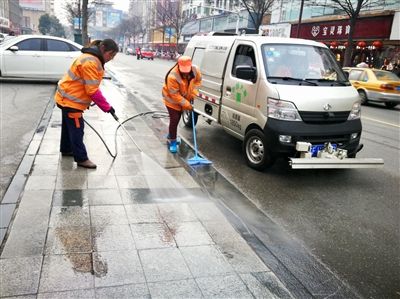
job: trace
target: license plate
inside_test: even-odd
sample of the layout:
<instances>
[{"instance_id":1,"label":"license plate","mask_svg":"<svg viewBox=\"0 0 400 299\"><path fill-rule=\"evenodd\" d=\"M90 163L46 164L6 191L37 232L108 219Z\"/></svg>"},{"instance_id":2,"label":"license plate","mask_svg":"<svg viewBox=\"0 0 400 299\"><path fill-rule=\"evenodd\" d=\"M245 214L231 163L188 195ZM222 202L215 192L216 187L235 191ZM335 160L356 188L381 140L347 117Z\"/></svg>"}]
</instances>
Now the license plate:
<instances>
[{"instance_id":1,"label":"license plate","mask_svg":"<svg viewBox=\"0 0 400 299\"><path fill-rule=\"evenodd\" d=\"M396 89L400 91L400 86L397 86Z\"/></svg>"},{"instance_id":2,"label":"license plate","mask_svg":"<svg viewBox=\"0 0 400 299\"><path fill-rule=\"evenodd\" d=\"M318 151L320 151L324 149L324 144L315 144L317 145L312 145L311 148L312 157L317 157ZM338 149L337 148L337 144L331 144L334 150Z\"/></svg>"}]
</instances>

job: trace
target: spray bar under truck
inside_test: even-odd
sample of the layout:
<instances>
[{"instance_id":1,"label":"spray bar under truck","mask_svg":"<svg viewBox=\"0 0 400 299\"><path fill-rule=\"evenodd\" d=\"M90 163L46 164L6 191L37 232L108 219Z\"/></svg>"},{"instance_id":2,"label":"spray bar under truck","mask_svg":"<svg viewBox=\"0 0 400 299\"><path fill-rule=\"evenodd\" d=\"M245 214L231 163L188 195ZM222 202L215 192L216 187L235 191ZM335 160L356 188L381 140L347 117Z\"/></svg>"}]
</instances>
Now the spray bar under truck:
<instances>
[{"instance_id":1,"label":"spray bar under truck","mask_svg":"<svg viewBox=\"0 0 400 299\"><path fill-rule=\"evenodd\" d=\"M362 128L361 123L361 103L357 92L351 85L329 49L324 44L308 40L284 38L275 38L251 35L218 36L211 34L207 36L194 36L190 41L184 54L192 57L193 64L200 67L203 79L199 95L194 103L194 109L197 114L206 118L208 122L214 121L222 125L226 132L243 141L243 149L247 163L252 168L262 170L272 165L277 158L288 157L291 168L371 168L383 166L383 159L361 159L355 157L362 147L360 141ZM192 121L190 115L184 115L184 124L191 127Z\"/></svg>"}]
</instances>

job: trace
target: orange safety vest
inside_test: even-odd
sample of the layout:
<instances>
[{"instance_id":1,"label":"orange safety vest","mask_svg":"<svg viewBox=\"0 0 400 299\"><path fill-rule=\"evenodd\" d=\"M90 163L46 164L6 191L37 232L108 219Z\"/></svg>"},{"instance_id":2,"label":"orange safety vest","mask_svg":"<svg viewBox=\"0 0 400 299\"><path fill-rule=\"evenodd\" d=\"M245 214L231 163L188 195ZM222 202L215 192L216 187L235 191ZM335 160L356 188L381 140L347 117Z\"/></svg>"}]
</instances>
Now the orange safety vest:
<instances>
[{"instance_id":1,"label":"orange safety vest","mask_svg":"<svg viewBox=\"0 0 400 299\"><path fill-rule=\"evenodd\" d=\"M75 60L68 71L58 83L57 90L55 96L55 100L57 104L63 107L68 107L84 111L89 107L92 101L90 96L94 94L98 89L102 80L104 72L104 69L100 60L94 55L84 53Z\"/></svg>"},{"instance_id":2,"label":"orange safety vest","mask_svg":"<svg viewBox=\"0 0 400 299\"><path fill-rule=\"evenodd\" d=\"M191 108L190 100L193 100L198 94L198 90L201 84L201 79L202 81L200 70L196 66L192 65L192 71L194 78L190 82L186 79L183 79L180 74L178 67L178 64L169 72L166 82L163 86L162 92L164 104L169 107L178 111L187 110Z\"/></svg>"}]
</instances>

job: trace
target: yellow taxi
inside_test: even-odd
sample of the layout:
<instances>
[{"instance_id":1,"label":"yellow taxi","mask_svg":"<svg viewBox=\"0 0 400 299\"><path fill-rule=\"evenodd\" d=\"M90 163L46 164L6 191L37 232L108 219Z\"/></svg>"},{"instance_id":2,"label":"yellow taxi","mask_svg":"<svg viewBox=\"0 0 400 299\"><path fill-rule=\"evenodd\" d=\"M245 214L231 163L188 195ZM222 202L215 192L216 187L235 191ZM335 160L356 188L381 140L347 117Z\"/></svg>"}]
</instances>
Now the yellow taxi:
<instances>
[{"instance_id":1,"label":"yellow taxi","mask_svg":"<svg viewBox=\"0 0 400 299\"><path fill-rule=\"evenodd\" d=\"M360 96L362 104L367 104L369 101L374 102L382 102L389 108L393 108L400 103L400 78L395 74L388 71L375 69L355 67L344 67L343 70L349 74L349 80L351 83L357 90Z\"/></svg>"}]
</instances>

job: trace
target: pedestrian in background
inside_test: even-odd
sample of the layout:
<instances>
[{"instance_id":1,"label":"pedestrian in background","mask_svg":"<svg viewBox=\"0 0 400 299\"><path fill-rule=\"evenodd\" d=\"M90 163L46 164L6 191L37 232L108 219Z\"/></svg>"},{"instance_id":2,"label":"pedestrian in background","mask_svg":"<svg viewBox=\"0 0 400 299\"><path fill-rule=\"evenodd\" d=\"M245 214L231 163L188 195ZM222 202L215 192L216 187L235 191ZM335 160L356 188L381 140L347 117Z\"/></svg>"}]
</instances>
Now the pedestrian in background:
<instances>
[{"instance_id":1,"label":"pedestrian in background","mask_svg":"<svg viewBox=\"0 0 400 299\"><path fill-rule=\"evenodd\" d=\"M89 108L92 101L103 111L114 114L115 110L109 104L99 88L104 74L104 64L113 59L118 52L118 45L112 39L106 39L102 41L97 40L92 42L88 47L81 48L82 54L73 63L68 71L58 83L55 99L57 105L62 111L62 122L60 150L63 156L73 156L78 165L87 168L97 168L96 164L89 160L85 146L83 142L84 130L84 123L82 113Z\"/></svg>"},{"instance_id":2,"label":"pedestrian in background","mask_svg":"<svg viewBox=\"0 0 400 299\"><path fill-rule=\"evenodd\" d=\"M177 127L181 117L183 110L193 110L192 103L194 99L198 94L198 89L201 84L201 74L199 68L193 65L190 56L181 56L176 64L167 72L162 90L163 100L169 114L170 119L169 128L169 133L167 137L168 146L171 153L177 153Z\"/></svg>"},{"instance_id":3,"label":"pedestrian in background","mask_svg":"<svg viewBox=\"0 0 400 299\"><path fill-rule=\"evenodd\" d=\"M137 60L140 60L141 58L141 49L142 48L138 47L137 46L136 51Z\"/></svg>"}]
</instances>

